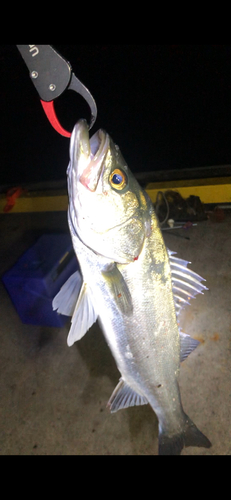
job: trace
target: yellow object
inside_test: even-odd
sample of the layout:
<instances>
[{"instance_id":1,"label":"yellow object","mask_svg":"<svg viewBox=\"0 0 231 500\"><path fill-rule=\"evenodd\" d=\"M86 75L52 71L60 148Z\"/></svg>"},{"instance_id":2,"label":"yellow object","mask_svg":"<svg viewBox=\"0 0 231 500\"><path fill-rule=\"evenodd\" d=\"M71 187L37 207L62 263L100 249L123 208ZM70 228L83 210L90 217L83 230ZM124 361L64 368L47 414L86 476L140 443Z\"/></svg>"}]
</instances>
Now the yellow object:
<instances>
[{"instance_id":1,"label":"yellow object","mask_svg":"<svg viewBox=\"0 0 231 500\"><path fill-rule=\"evenodd\" d=\"M187 198L191 195L199 196L201 201L204 203L231 203L231 177L222 177L218 178L212 178L188 180L180 180L151 183L148 184L145 189L154 204L158 191L162 191L173 190L179 192L183 198ZM58 211L66 211L68 207L68 197L65 190L61 190L57 191L29 192L17 198L14 207L7 213ZM0 197L0 213L4 213L3 211L6 204L6 195L2 194Z\"/></svg>"},{"instance_id":2,"label":"yellow object","mask_svg":"<svg viewBox=\"0 0 231 500\"><path fill-rule=\"evenodd\" d=\"M68 205L68 198L67 194L44 194L38 195L32 192L24 196L19 197L13 207L9 213L37 212L54 211L67 211ZM3 213L3 210L6 203L6 199L4 195L0 195L0 213Z\"/></svg>"},{"instance_id":3,"label":"yellow object","mask_svg":"<svg viewBox=\"0 0 231 500\"><path fill-rule=\"evenodd\" d=\"M188 198L190 195L199 196L202 203L231 203L231 177L224 177L220 178L214 178L186 180L166 181L164 182L150 183L146 186L146 190L153 203L156 201L156 197L159 190L163 191L172 190L179 192L183 198Z\"/></svg>"}]
</instances>

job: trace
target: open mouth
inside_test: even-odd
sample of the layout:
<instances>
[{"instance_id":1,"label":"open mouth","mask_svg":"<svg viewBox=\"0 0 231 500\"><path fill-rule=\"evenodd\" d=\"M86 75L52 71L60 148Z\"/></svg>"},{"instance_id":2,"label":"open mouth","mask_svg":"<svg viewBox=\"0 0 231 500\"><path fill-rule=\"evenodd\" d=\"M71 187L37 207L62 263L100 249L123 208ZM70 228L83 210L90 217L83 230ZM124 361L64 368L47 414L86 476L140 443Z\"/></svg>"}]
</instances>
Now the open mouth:
<instances>
[{"instance_id":1,"label":"open mouth","mask_svg":"<svg viewBox=\"0 0 231 500\"><path fill-rule=\"evenodd\" d=\"M77 131L76 133L78 149L82 154L81 163L82 161L82 167L79 172L80 174L79 180L81 183L83 185L91 191L94 192L97 187L99 179L103 170L104 160L109 147L109 138L108 134L101 129L99 130L89 139L89 133L87 124L84 120L80 120L77 125Z\"/></svg>"}]
</instances>

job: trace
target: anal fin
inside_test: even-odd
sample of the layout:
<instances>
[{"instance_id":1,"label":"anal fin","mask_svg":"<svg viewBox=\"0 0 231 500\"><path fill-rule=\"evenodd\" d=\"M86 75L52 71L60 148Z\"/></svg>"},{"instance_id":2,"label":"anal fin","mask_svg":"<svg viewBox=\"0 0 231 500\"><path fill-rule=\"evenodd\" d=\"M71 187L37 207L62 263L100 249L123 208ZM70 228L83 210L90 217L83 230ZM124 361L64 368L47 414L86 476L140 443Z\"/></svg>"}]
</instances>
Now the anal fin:
<instances>
[{"instance_id":1,"label":"anal fin","mask_svg":"<svg viewBox=\"0 0 231 500\"><path fill-rule=\"evenodd\" d=\"M148 400L143 396L134 391L125 381L121 378L118 384L114 390L109 400L107 405L112 413L120 409L127 408L131 406L135 406L147 404Z\"/></svg>"}]
</instances>

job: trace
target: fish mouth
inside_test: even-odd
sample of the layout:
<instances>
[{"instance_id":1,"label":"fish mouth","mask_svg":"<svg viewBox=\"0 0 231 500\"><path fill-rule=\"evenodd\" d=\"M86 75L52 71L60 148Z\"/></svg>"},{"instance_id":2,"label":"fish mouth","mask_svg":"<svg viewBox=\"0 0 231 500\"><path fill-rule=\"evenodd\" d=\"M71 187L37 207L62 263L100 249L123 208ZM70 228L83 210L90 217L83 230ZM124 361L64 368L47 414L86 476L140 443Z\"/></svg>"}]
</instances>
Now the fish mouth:
<instances>
[{"instance_id":1,"label":"fish mouth","mask_svg":"<svg viewBox=\"0 0 231 500\"><path fill-rule=\"evenodd\" d=\"M100 177L103 171L104 160L109 148L109 136L104 130L100 129L89 139L89 132L87 122L84 120L79 120L74 129L72 135L70 148L72 152L74 148L74 165L76 165L76 157L77 159L78 179L82 185L92 192L96 190Z\"/></svg>"}]
</instances>

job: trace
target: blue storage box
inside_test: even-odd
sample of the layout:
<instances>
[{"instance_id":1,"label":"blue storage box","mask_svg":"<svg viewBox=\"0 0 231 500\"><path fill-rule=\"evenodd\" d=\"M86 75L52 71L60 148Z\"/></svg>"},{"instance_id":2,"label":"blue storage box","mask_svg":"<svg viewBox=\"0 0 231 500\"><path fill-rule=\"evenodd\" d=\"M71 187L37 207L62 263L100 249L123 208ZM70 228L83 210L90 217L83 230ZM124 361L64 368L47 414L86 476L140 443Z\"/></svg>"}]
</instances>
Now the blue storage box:
<instances>
[{"instance_id":1,"label":"blue storage box","mask_svg":"<svg viewBox=\"0 0 231 500\"><path fill-rule=\"evenodd\" d=\"M57 313L52 307L52 300L66 281L79 267L73 248L71 238L69 234L45 234L30 248L21 256L14 266L3 275L2 280L21 319L23 323L36 325L53 326L58 327L64 325L68 317Z\"/></svg>"}]
</instances>

